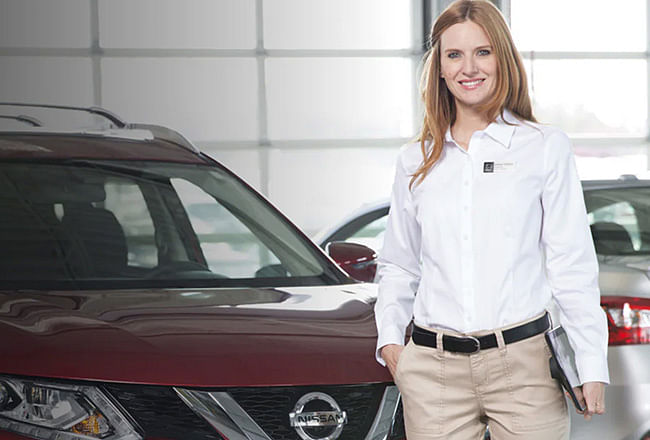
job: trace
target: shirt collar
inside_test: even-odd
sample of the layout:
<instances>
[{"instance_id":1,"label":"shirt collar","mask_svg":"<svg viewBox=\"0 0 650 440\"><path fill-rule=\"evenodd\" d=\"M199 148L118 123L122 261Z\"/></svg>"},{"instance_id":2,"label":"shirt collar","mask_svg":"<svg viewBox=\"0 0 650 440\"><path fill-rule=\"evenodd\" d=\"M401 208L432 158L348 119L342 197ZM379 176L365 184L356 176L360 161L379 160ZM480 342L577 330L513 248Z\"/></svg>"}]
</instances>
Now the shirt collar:
<instances>
[{"instance_id":1,"label":"shirt collar","mask_svg":"<svg viewBox=\"0 0 650 440\"><path fill-rule=\"evenodd\" d=\"M515 126L519 124L518 120L508 109L504 109L503 114L503 118L500 114L497 118L496 121L491 123L485 128L484 133L486 134L499 143L505 148L509 149L511 140L515 130ZM450 127L448 127L445 136L445 142L453 142L453 139L451 135Z\"/></svg>"},{"instance_id":2,"label":"shirt collar","mask_svg":"<svg viewBox=\"0 0 650 440\"><path fill-rule=\"evenodd\" d=\"M509 149L511 140L515 130L515 126L518 125L518 120L508 109L504 109L503 116L499 115L495 121L487 126L484 132L489 136L506 148Z\"/></svg>"}]
</instances>

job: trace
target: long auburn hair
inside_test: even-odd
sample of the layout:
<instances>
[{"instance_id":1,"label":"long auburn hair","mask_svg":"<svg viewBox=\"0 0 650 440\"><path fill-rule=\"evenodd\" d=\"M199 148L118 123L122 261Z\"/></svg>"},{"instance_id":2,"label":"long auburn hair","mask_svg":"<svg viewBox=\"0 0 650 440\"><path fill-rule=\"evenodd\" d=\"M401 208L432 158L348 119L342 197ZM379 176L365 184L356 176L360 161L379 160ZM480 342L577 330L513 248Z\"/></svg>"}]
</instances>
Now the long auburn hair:
<instances>
[{"instance_id":1,"label":"long auburn hair","mask_svg":"<svg viewBox=\"0 0 650 440\"><path fill-rule=\"evenodd\" d=\"M455 122L456 110L454 98L441 77L440 58L440 39L443 32L453 25L469 20L481 26L486 33L491 44L493 52L497 58L497 73L493 96L477 110L486 114L489 121L494 121L507 108L520 119L536 122L532 112L531 101L528 93L527 80L522 60L514 45L509 29L500 11L488 0L457 0L442 12L432 27L429 40L429 48L423 58L424 63L420 83L421 96L424 102L424 119L421 131L416 140L420 142L423 159L422 163L410 179L409 189L416 183L419 184L439 159L442 153L445 133L448 127ZM432 145L428 152L426 146L428 140Z\"/></svg>"}]
</instances>

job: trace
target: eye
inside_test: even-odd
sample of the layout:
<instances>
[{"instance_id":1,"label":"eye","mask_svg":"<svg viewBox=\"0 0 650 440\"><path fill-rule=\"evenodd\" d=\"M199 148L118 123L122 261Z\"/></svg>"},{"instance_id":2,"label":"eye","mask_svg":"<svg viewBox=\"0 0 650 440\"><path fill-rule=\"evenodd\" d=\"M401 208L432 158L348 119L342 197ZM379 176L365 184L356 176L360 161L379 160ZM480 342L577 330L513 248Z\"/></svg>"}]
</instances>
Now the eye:
<instances>
[{"instance_id":1,"label":"eye","mask_svg":"<svg viewBox=\"0 0 650 440\"><path fill-rule=\"evenodd\" d=\"M488 49L482 49L478 51L478 55L481 56L486 56L491 54L491 51Z\"/></svg>"},{"instance_id":2,"label":"eye","mask_svg":"<svg viewBox=\"0 0 650 440\"><path fill-rule=\"evenodd\" d=\"M460 57L460 53L458 52L450 52L446 55L449 56L447 57L452 59Z\"/></svg>"}]
</instances>

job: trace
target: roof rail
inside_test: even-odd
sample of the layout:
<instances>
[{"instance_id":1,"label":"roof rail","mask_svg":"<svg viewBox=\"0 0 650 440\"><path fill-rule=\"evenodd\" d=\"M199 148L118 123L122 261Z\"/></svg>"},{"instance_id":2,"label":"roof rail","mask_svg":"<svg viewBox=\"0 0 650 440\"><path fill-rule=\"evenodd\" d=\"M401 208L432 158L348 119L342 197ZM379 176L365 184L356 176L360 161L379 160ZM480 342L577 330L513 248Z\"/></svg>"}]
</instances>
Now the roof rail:
<instances>
[{"instance_id":1,"label":"roof rail","mask_svg":"<svg viewBox=\"0 0 650 440\"><path fill-rule=\"evenodd\" d=\"M0 115L0 119L8 119L23 122L34 127L40 127L43 125L41 121L33 117L28 116L24 115Z\"/></svg>"},{"instance_id":2,"label":"roof rail","mask_svg":"<svg viewBox=\"0 0 650 440\"><path fill-rule=\"evenodd\" d=\"M115 114L103 108L95 106L91 107L83 107L58 105L26 103L10 102L0 102L0 106L28 107L33 108L42 108L66 110L82 111L101 116L108 120L118 128L127 128L128 124Z\"/></svg>"},{"instance_id":3,"label":"roof rail","mask_svg":"<svg viewBox=\"0 0 650 440\"><path fill-rule=\"evenodd\" d=\"M176 144L196 154L200 154L200 150L195 146L184 136L180 133L167 127L152 124L135 123L131 124L128 124L128 128L137 129L149 130L156 138L165 140Z\"/></svg>"},{"instance_id":4,"label":"roof rail","mask_svg":"<svg viewBox=\"0 0 650 440\"><path fill-rule=\"evenodd\" d=\"M0 106L13 106L20 107L43 108L82 111L102 116L110 121L119 129L136 129L148 130L155 137L175 144L195 154L200 154L200 150L195 146L184 136L180 133L167 127L152 124L134 123L127 123L118 116L106 109L99 107L81 107L62 105L7 102L0 102ZM8 118L20 120L38 127L44 126L38 119L28 116L21 115L19 116L5 116Z\"/></svg>"}]
</instances>

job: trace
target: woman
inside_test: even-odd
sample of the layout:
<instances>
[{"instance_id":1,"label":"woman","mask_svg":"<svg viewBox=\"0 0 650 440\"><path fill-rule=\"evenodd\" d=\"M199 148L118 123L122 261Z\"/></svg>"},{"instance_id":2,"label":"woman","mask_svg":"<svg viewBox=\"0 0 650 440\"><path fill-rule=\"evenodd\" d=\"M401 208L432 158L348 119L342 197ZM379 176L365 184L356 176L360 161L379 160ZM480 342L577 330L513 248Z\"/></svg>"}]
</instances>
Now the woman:
<instances>
[{"instance_id":1,"label":"woman","mask_svg":"<svg viewBox=\"0 0 650 440\"><path fill-rule=\"evenodd\" d=\"M568 137L557 129L537 124L532 113L523 66L505 22L499 11L488 1L457 0L442 13L433 26L423 73L424 122L418 142L405 145L399 154L386 233L378 268L379 295L375 310L378 330L377 360L388 367L402 394L408 439L479 439L489 423L492 439L559 439L568 437L568 412L559 385L550 376L544 332L550 327L545 311L551 299L558 305L560 319L574 347L582 387L576 391L586 404L585 419L604 412L604 385L608 383L606 318L599 305L598 265L588 225L581 188ZM404 348L405 330L413 318L413 336Z\"/></svg>"}]
</instances>

